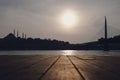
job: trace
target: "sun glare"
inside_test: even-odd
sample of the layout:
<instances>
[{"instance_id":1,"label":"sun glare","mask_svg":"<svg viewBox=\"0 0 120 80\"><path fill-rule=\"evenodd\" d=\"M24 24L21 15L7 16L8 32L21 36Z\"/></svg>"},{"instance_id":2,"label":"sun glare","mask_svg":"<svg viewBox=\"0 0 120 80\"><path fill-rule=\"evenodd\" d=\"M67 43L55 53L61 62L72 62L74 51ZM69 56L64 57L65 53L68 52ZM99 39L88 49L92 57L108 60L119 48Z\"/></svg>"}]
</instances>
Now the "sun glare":
<instances>
[{"instance_id":1,"label":"sun glare","mask_svg":"<svg viewBox=\"0 0 120 80\"><path fill-rule=\"evenodd\" d=\"M64 12L63 13L61 17L61 20L62 24L66 26L67 27L75 26L76 22L77 24L77 19L76 14L72 11L68 10Z\"/></svg>"},{"instance_id":2,"label":"sun glare","mask_svg":"<svg viewBox=\"0 0 120 80\"><path fill-rule=\"evenodd\" d=\"M75 55L75 51L71 50L63 50L62 53L62 55Z\"/></svg>"}]
</instances>

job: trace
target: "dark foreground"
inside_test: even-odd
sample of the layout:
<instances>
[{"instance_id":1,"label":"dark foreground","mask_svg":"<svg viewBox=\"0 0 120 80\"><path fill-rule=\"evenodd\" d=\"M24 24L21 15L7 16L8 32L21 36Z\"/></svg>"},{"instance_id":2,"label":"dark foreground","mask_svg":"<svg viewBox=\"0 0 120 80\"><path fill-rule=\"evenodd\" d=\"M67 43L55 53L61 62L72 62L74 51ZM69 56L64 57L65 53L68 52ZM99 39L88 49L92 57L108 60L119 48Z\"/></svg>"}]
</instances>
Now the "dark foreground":
<instances>
[{"instance_id":1,"label":"dark foreground","mask_svg":"<svg viewBox=\"0 0 120 80\"><path fill-rule=\"evenodd\" d=\"M0 80L120 80L120 56L0 56Z\"/></svg>"}]
</instances>

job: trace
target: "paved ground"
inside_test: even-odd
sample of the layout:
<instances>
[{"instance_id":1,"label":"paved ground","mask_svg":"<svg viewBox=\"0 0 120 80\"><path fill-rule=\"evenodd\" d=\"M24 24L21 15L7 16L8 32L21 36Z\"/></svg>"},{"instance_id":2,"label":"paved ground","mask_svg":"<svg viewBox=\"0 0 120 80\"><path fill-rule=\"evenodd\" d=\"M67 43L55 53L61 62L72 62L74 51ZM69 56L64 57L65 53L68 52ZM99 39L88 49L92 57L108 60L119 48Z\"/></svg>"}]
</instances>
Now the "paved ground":
<instances>
[{"instance_id":1,"label":"paved ground","mask_svg":"<svg viewBox=\"0 0 120 80\"><path fill-rule=\"evenodd\" d=\"M13 56L9 55L11 56L0 56L0 80L120 80L120 56L87 56L89 55L83 56L46 56L25 56Z\"/></svg>"}]
</instances>

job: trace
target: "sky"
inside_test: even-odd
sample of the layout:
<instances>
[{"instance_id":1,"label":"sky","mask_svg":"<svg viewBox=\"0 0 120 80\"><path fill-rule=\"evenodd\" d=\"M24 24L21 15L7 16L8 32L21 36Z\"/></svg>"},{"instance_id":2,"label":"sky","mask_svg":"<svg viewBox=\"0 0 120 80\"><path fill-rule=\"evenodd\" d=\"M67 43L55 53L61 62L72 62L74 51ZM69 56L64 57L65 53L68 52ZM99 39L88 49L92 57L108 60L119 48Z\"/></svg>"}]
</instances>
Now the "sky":
<instances>
[{"instance_id":1,"label":"sky","mask_svg":"<svg viewBox=\"0 0 120 80\"><path fill-rule=\"evenodd\" d=\"M108 36L111 37L115 36L120 34L120 0L0 0L0 38L2 38L6 36L9 33L13 31L13 29L18 30L20 35L24 32L25 34L26 32L27 37L39 38L43 39L45 38L50 39L48 38L66 41L68 41L71 43L82 43L86 42L95 41L100 38L103 37L104 37L104 16L107 16L108 26ZM67 27L61 23L60 19L67 9L73 12L74 12L77 20L76 24L71 27Z\"/></svg>"}]
</instances>

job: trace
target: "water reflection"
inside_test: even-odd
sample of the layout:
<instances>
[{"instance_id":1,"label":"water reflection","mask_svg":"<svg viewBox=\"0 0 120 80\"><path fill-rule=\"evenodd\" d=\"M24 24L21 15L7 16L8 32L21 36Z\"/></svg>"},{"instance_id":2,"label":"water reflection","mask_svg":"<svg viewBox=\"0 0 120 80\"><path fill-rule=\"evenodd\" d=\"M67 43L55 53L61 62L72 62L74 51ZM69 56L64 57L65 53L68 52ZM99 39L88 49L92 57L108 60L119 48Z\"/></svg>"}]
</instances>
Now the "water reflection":
<instances>
[{"instance_id":1,"label":"water reflection","mask_svg":"<svg viewBox=\"0 0 120 80\"><path fill-rule=\"evenodd\" d=\"M62 53L62 55L75 55L75 51L73 50L63 50Z\"/></svg>"},{"instance_id":2,"label":"water reflection","mask_svg":"<svg viewBox=\"0 0 120 80\"><path fill-rule=\"evenodd\" d=\"M90 50L92 51L78 50L32 50L34 51L30 50L26 51L28 50L24 51L0 51L0 55L120 55L120 51L108 51L110 52L102 51L96 51L94 50L95 51Z\"/></svg>"}]
</instances>

